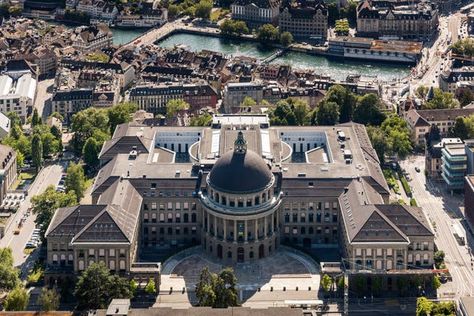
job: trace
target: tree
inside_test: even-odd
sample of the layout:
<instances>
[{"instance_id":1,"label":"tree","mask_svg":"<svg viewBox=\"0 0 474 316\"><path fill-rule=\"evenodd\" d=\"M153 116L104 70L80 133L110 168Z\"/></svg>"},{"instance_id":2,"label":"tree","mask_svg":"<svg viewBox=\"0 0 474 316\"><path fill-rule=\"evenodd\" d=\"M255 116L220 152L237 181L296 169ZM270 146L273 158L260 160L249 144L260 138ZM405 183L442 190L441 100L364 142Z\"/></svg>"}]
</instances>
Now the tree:
<instances>
[{"instance_id":1,"label":"tree","mask_svg":"<svg viewBox=\"0 0 474 316\"><path fill-rule=\"evenodd\" d=\"M435 290L438 290L441 286L441 282L439 278L439 276L435 275L434 274L432 281L432 285Z\"/></svg>"},{"instance_id":2,"label":"tree","mask_svg":"<svg viewBox=\"0 0 474 316\"><path fill-rule=\"evenodd\" d=\"M108 113L105 109L99 109L91 107L77 113L73 115L71 123L71 128L74 133L72 141L72 145L76 153L80 154L87 139L91 137L98 139L97 135L100 135L100 138L104 140L108 138L110 129Z\"/></svg>"},{"instance_id":3,"label":"tree","mask_svg":"<svg viewBox=\"0 0 474 316\"><path fill-rule=\"evenodd\" d=\"M64 122L64 118L60 113L55 111L56 112L54 112L49 116L55 118L61 121L62 122Z\"/></svg>"},{"instance_id":4,"label":"tree","mask_svg":"<svg viewBox=\"0 0 474 316\"><path fill-rule=\"evenodd\" d=\"M294 115L296 120L296 124L299 126L307 125L309 120L308 116L309 112L309 108L308 103L304 101L299 99L295 99L289 98L288 101L292 107Z\"/></svg>"},{"instance_id":5,"label":"tree","mask_svg":"<svg viewBox=\"0 0 474 316\"><path fill-rule=\"evenodd\" d=\"M248 34L249 30L245 22L243 21L228 19L224 20L219 27L221 31L222 35L230 37L239 36L243 34Z\"/></svg>"},{"instance_id":6,"label":"tree","mask_svg":"<svg viewBox=\"0 0 474 316\"><path fill-rule=\"evenodd\" d=\"M440 130L438 126L436 124L432 124L432 125L430 128L430 130L426 137L428 146L431 146L431 144L433 141L437 141L441 140Z\"/></svg>"},{"instance_id":7,"label":"tree","mask_svg":"<svg viewBox=\"0 0 474 316\"><path fill-rule=\"evenodd\" d=\"M279 34L277 28L276 28L271 24L265 24L258 28L257 33L257 38L261 44L267 45L270 43L277 41L279 38Z\"/></svg>"},{"instance_id":8,"label":"tree","mask_svg":"<svg viewBox=\"0 0 474 316\"><path fill-rule=\"evenodd\" d=\"M455 99L454 95L452 93L448 92L444 92L440 89L438 88L434 88L433 91L433 98L422 105L423 110L424 109L436 109L455 108L459 107L459 101Z\"/></svg>"},{"instance_id":9,"label":"tree","mask_svg":"<svg viewBox=\"0 0 474 316\"><path fill-rule=\"evenodd\" d=\"M257 105L256 101L250 97L248 96L246 96L243 100L241 104L241 107L247 108L251 108Z\"/></svg>"},{"instance_id":10,"label":"tree","mask_svg":"<svg viewBox=\"0 0 474 316\"><path fill-rule=\"evenodd\" d=\"M190 124L190 126L210 126L212 122L212 117L211 115L207 113L202 113L204 114L199 114L201 115L191 117Z\"/></svg>"},{"instance_id":11,"label":"tree","mask_svg":"<svg viewBox=\"0 0 474 316\"><path fill-rule=\"evenodd\" d=\"M238 302L236 286L237 282L233 269L229 268L223 269L219 274L211 273L206 266L201 272L198 284L196 286L196 296L198 299L200 306L211 306L215 308L226 308L230 306L237 306Z\"/></svg>"},{"instance_id":12,"label":"tree","mask_svg":"<svg viewBox=\"0 0 474 316\"><path fill-rule=\"evenodd\" d=\"M349 35L350 26L349 25L349 21L346 19L340 19L335 21L335 33L340 36L344 35L345 36Z\"/></svg>"},{"instance_id":13,"label":"tree","mask_svg":"<svg viewBox=\"0 0 474 316\"><path fill-rule=\"evenodd\" d=\"M334 3L329 3L327 4L328 14L328 24L330 25L334 25L335 21L340 18L340 14L339 9L337 5L337 3L333 2Z\"/></svg>"},{"instance_id":14,"label":"tree","mask_svg":"<svg viewBox=\"0 0 474 316\"><path fill-rule=\"evenodd\" d=\"M456 306L454 302L453 301L450 301L446 302L439 302L433 305L432 311L432 315L438 316L443 315L455 316L456 314Z\"/></svg>"},{"instance_id":15,"label":"tree","mask_svg":"<svg viewBox=\"0 0 474 316\"><path fill-rule=\"evenodd\" d=\"M172 118L176 116L176 114L180 111L188 110L190 106L189 105L188 103L181 99L172 99L167 102L166 109L166 115L168 118Z\"/></svg>"},{"instance_id":16,"label":"tree","mask_svg":"<svg viewBox=\"0 0 474 316\"><path fill-rule=\"evenodd\" d=\"M130 290L133 297L135 295L138 288L138 284L133 278L131 281L130 279L129 286Z\"/></svg>"},{"instance_id":17,"label":"tree","mask_svg":"<svg viewBox=\"0 0 474 316\"><path fill-rule=\"evenodd\" d=\"M236 277L232 268L224 268L220 273L218 277L218 283L221 287L221 289L215 291L216 295L216 300L217 302L215 307L220 308L226 308L230 306L238 306L238 298L237 291L236 287L237 281Z\"/></svg>"},{"instance_id":18,"label":"tree","mask_svg":"<svg viewBox=\"0 0 474 316\"><path fill-rule=\"evenodd\" d=\"M38 134L34 134L31 141L32 161L33 163L36 168L36 172L38 172L42 165L43 161L43 145L41 139L41 138Z\"/></svg>"},{"instance_id":19,"label":"tree","mask_svg":"<svg viewBox=\"0 0 474 316\"><path fill-rule=\"evenodd\" d=\"M38 113L37 109L35 108L33 112L32 120L31 123L32 127L34 127L38 125L40 125L42 124L42 120Z\"/></svg>"},{"instance_id":20,"label":"tree","mask_svg":"<svg viewBox=\"0 0 474 316\"><path fill-rule=\"evenodd\" d=\"M95 167L99 164L99 160L98 156L100 152L101 148L98 142L95 138L91 137L86 141L86 142L83 148L83 153L84 161L90 168L94 168Z\"/></svg>"},{"instance_id":21,"label":"tree","mask_svg":"<svg viewBox=\"0 0 474 316\"><path fill-rule=\"evenodd\" d=\"M437 269L441 269L444 264L445 255L444 251L440 250L434 253L434 259L435 265Z\"/></svg>"},{"instance_id":22,"label":"tree","mask_svg":"<svg viewBox=\"0 0 474 316\"><path fill-rule=\"evenodd\" d=\"M339 116L339 106L334 102L321 102L318 107L316 114L316 123L319 125L334 125L338 122Z\"/></svg>"},{"instance_id":23,"label":"tree","mask_svg":"<svg viewBox=\"0 0 474 316\"><path fill-rule=\"evenodd\" d=\"M331 277L328 274L324 274L322 278L321 279L321 287L325 293L328 293L330 290L332 283L333 282Z\"/></svg>"},{"instance_id":24,"label":"tree","mask_svg":"<svg viewBox=\"0 0 474 316\"><path fill-rule=\"evenodd\" d=\"M280 41L281 45L285 46L285 47L290 45L293 41L293 36L290 32L286 31L282 33L281 33L280 37Z\"/></svg>"},{"instance_id":25,"label":"tree","mask_svg":"<svg viewBox=\"0 0 474 316\"><path fill-rule=\"evenodd\" d=\"M465 120L463 117L457 117L455 121L455 123L450 132L451 136L456 137L462 139L460 140L468 139L469 137L470 132Z\"/></svg>"},{"instance_id":26,"label":"tree","mask_svg":"<svg viewBox=\"0 0 474 316\"><path fill-rule=\"evenodd\" d=\"M120 103L107 110L110 128L110 133L113 134L117 125L125 123L131 121L131 115L139 108L135 103L126 102Z\"/></svg>"},{"instance_id":27,"label":"tree","mask_svg":"<svg viewBox=\"0 0 474 316\"><path fill-rule=\"evenodd\" d=\"M168 7L168 13L169 17L173 18L176 17L179 13L179 8L178 6L174 4L170 4Z\"/></svg>"},{"instance_id":28,"label":"tree","mask_svg":"<svg viewBox=\"0 0 474 316\"><path fill-rule=\"evenodd\" d=\"M466 38L458 41L452 45L451 44L451 49L454 54L461 55L468 57L474 57L474 39L470 38Z\"/></svg>"},{"instance_id":29,"label":"tree","mask_svg":"<svg viewBox=\"0 0 474 316\"><path fill-rule=\"evenodd\" d=\"M381 111L382 105L380 100L378 96L372 93L370 93L358 98L356 106L354 113L354 121L361 124L368 125L373 125L378 126L383 122L385 118L385 114Z\"/></svg>"},{"instance_id":30,"label":"tree","mask_svg":"<svg viewBox=\"0 0 474 316\"><path fill-rule=\"evenodd\" d=\"M146 286L145 287L145 292L148 294L153 295L151 294L156 294L156 290L155 281L152 279L154 278L150 278Z\"/></svg>"},{"instance_id":31,"label":"tree","mask_svg":"<svg viewBox=\"0 0 474 316\"><path fill-rule=\"evenodd\" d=\"M66 177L65 181L65 185L66 193L71 192L75 193L78 203L83 196L84 196L84 192L86 188L86 180L84 175L84 171L81 165L75 163L71 163L68 168Z\"/></svg>"},{"instance_id":32,"label":"tree","mask_svg":"<svg viewBox=\"0 0 474 316\"><path fill-rule=\"evenodd\" d=\"M386 145L386 150L389 155L396 155L403 160L412 150L412 146L410 136L410 131L406 121L400 117L396 115L391 115L382 123L381 128L384 133Z\"/></svg>"},{"instance_id":33,"label":"tree","mask_svg":"<svg viewBox=\"0 0 474 316\"><path fill-rule=\"evenodd\" d=\"M206 0L201 0L195 7L195 16L199 18L208 19L210 18L210 16L212 9L213 5L212 1Z\"/></svg>"},{"instance_id":34,"label":"tree","mask_svg":"<svg viewBox=\"0 0 474 316\"><path fill-rule=\"evenodd\" d=\"M77 199L74 192L70 192L66 193L56 191L53 185L47 187L45 191L41 194L32 197L31 201L32 203L32 211L36 216L35 222L38 226L42 225L40 229L40 234L43 238L45 232L48 227L53 216L56 210L61 207L73 206L77 203Z\"/></svg>"},{"instance_id":35,"label":"tree","mask_svg":"<svg viewBox=\"0 0 474 316\"><path fill-rule=\"evenodd\" d=\"M461 89L458 95L458 99L460 103L461 107L463 107L470 104L470 103L474 101L474 92L470 90L472 89L466 88L468 89Z\"/></svg>"},{"instance_id":36,"label":"tree","mask_svg":"<svg viewBox=\"0 0 474 316\"><path fill-rule=\"evenodd\" d=\"M4 303L4 307L6 311L23 311L27 309L29 298L29 294L25 288L21 286L17 286L9 293Z\"/></svg>"},{"instance_id":37,"label":"tree","mask_svg":"<svg viewBox=\"0 0 474 316\"><path fill-rule=\"evenodd\" d=\"M14 266L14 262L11 248L0 248L0 291L7 291L11 290L16 287L20 283L18 270Z\"/></svg>"},{"instance_id":38,"label":"tree","mask_svg":"<svg viewBox=\"0 0 474 316\"><path fill-rule=\"evenodd\" d=\"M111 275L109 270L104 263L92 263L81 275L78 279L74 293L80 310L87 309L105 309L113 298L130 298L131 296L130 286L128 281L116 275Z\"/></svg>"},{"instance_id":39,"label":"tree","mask_svg":"<svg viewBox=\"0 0 474 316\"><path fill-rule=\"evenodd\" d=\"M46 312L50 311L54 311L58 309L60 302L60 296L56 289L52 288L54 289L43 288L40 295L39 296L37 302L37 304L41 306L41 310Z\"/></svg>"},{"instance_id":40,"label":"tree","mask_svg":"<svg viewBox=\"0 0 474 316\"><path fill-rule=\"evenodd\" d=\"M420 297L417 299L416 312L416 316L430 316L433 308L433 302L429 301L426 297Z\"/></svg>"},{"instance_id":41,"label":"tree","mask_svg":"<svg viewBox=\"0 0 474 316\"><path fill-rule=\"evenodd\" d=\"M289 103L285 100L282 100L277 103L275 108L274 110L269 112L270 124L273 125L280 125L285 126L290 125L292 126L297 125L297 122L295 114Z\"/></svg>"},{"instance_id":42,"label":"tree","mask_svg":"<svg viewBox=\"0 0 474 316\"><path fill-rule=\"evenodd\" d=\"M415 95L421 99L425 99L428 92L429 88L425 86L420 86L416 89L415 94Z\"/></svg>"},{"instance_id":43,"label":"tree","mask_svg":"<svg viewBox=\"0 0 474 316\"><path fill-rule=\"evenodd\" d=\"M21 120L18 114L19 113L13 112L9 112L8 111L7 116L10 119L11 127L13 127L17 126L21 127Z\"/></svg>"},{"instance_id":44,"label":"tree","mask_svg":"<svg viewBox=\"0 0 474 316\"><path fill-rule=\"evenodd\" d=\"M380 163L383 164L385 160L386 144L385 138L385 134L383 130L379 127L369 126L367 127L367 131L370 141L371 139L372 146L375 150L379 159Z\"/></svg>"}]
</instances>

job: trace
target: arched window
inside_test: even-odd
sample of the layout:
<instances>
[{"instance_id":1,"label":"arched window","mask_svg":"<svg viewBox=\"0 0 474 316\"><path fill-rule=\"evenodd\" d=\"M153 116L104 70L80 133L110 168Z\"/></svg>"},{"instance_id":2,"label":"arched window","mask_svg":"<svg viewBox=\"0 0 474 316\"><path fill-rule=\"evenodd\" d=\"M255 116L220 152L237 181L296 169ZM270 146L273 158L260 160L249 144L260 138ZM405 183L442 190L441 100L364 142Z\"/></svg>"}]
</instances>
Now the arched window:
<instances>
[{"instance_id":1,"label":"arched window","mask_svg":"<svg viewBox=\"0 0 474 316\"><path fill-rule=\"evenodd\" d=\"M191 218L191 222L195 223L197 220L197 218L196 213L192 213Z\"/></svg>"}]
</instances>

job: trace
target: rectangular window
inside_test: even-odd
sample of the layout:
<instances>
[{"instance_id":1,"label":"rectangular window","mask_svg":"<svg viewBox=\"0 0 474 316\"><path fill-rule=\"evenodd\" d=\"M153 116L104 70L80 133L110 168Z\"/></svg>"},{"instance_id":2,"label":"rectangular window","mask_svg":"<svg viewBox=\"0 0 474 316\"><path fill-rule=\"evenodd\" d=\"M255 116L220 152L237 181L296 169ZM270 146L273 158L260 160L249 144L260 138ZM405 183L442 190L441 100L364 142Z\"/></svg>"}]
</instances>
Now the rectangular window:
<instances>
[{"instance_id":1,"label":"rectangular window","mask_svg":"<svg viewBox=\"0 0 474 316\"><path fill-rule=\"evenodd\" d=\"M103 257L104 255L105 257L105 250L103 249L99 249L99 256Z\"/></svg>"},{"instance_id":2,"label":"rectangular window","mask_svg":"<svg viewBox=\"0 0 474 316\"><path fill-rule=\"evenodd\" d=\"M356 248L356 256L361 256L361 249L360 248Z\"/></svg>"},{"instance_id":3,"label":"rectangular window","mask_svg":"<svg viewBox=\"0 0 474 316\"><path fill-rule=\"evenodd\" d=\"M152 207L151 205L152 210L156 210L157 208L157 203L156 202L152 202Z\"/></svg>"},{"instance_id":4,"label":"rectangular window","mask_svg":"<svg viewBox=\"0 0 474 316\"><path fill-rule=\"evenodd\" d=\"M109 256L115 256L115 249L110 249L109 252Z\"/></svg>"}]
</instances>

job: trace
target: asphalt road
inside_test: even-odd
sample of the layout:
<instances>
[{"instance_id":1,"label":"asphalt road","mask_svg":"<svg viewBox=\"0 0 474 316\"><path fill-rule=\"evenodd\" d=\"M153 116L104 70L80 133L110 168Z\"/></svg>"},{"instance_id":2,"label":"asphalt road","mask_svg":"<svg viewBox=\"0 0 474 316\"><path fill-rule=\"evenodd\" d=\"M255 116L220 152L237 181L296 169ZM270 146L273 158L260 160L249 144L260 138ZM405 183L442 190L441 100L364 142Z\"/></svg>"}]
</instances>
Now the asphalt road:
<instances>
[{"instance_id":1,"label":"asphalt road","mask_svg":"<svg viewBox=\"0 0 474 316\"><path fill-rule=\"evenodd\" d=\"M409 182L413 190L413 194L418 204L423 210L435 230L435 242L439 249L444 251L446 255L445 261L453 279L451 283L453 293L456 298L468 295L474 296L474 272L471 266L471 256L467 247L459 245L454 237L452 227L459 219L462 215L460 208L462 204L462 199L458 196L451 196L444 187L444 183L438 183L434 184L426 180L424 173L424 165L425 161L423 156L415 156L399 163L409 174L412 180ZM415 167L420 168L421 172L416 172Z\"/></svg>"},{"instance_id":2,"label":"asphalt road","mask_svg":"<svg viewBox=\"0 0 474 316\"><path fill-rule=\"evenodd\" d=\"M36 96L34 106L38 111L39 115L45 120L51 113L51 99L52 95L51 91L48 91L48 88L53 85L55 79L49 79L43 80L38 82Z\"/></svg>"},{"instance_id":3,"label":"asphalt road","mask_svg":"<svg viewBox=\"0 0 474 316\"><path fill-rule=\"evenodd\" d=\"M14 214L5 230L5 236L0 241L0 248L7 247L11 247L13 251L14 265L18 267L24 263L27 258L23 251L26 244L30 238L35 227L34 219L37 217L33 214L29 215L23 225L18 235L14 235L14 231L18 224L18 223L31 205L31 197L42 193L50 185L58 185L65 163L57 163L43 168L29 188L28 195L20 205L16 213ZM24 270L22 266L22 271Z\"/></svg>"}]
</instances>

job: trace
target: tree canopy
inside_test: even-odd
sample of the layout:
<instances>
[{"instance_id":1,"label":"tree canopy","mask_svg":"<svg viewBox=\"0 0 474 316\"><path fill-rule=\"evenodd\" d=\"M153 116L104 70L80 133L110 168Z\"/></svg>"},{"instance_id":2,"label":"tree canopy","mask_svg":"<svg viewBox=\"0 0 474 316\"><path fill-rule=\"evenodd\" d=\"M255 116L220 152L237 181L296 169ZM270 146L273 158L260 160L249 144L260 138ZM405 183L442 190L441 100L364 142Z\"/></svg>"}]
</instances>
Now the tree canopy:
<instances>
[{"instance_id":1,"label":"tree canopy","mask_svg":"<svg viewBox=\"0 0 474 316\"><path fill-rule=\"evenodd\" d=\"M290 32L286 31L280 34L280 41L281 45L285 46L289 46L293 41L294 40L293 36Z\"/></svg>"},{"instance_id":2,"label":"tree canopy","mask_svg":"<svg viewBox=\"0 0 474 316\"><path fill-rule=\"evenodd\" d=\"M210 126L212 122L212 115L211 115L207 113L202 113L204 114L199 114L201 115L191 117L190 122L190 126Z\"/></svg>"},{"instance_id":3,"label":"tree canopy","mask_svg":"<svg viewBox=\"0 0 474 316\"><path fill-rule=\"evenodd\" d=\"M456 118L454 126L451 127L449 131L449 135L452 137L456 137L461 139L462 140L469 139L474 137L474 115L471 115L467 117L458 117Z\"/></svg>"},{"instance_id":4,"label":"tree canopy","mask_svg":"<svg viewBox=\"0 0 474 316\"><path fill-rule=\"evenodd\" d=\"M178 112L181 111L188 110L190 107L190 105L182 99L172 99L167 102L166 107L166 114L167 118L171 118L175 117Z\"/></svg>"},{"instance_id":5,"label":"tree canopy","mask_svg":"<svg viewBox=\"0 0 474 316\"><path fill-rule=\"evenodd\" d=\"M221 33L225 36L233 37L234 36L239 36L243 34L247 34L249 33L249 29L244 21L228 19L221 23L220 27Z\"/></svg>"},{"instance_id":6,"label":"tree canopy","mask_svg":"<svg viewBox=\"0 0 474 316\"><path fill-rule=\"evenodd\" d=\"M316 116L316 121L317 125L334 125L338 122L339 118L339 107L337 103L328 101L325 101L320 103L317 109Z\"/></svg>"},{"instance_id":7,"label":"tree canopy","mask_svg":"<svg viewBox=\"0 0 474 316\"><path fill-rule=\"evenodd\" d=\"M201 272L198 284L196 286L196 294L200 306L210 306L216 308L226 308L230 306L238 306L238 300L236 287L237 281L234 272L232 268L224 268L219 274L211 273L206 266Z\"/></svg>"},{"instance_id":8,"label":"tree canopy","mask_svg":"<svg viewBox=\"0 0 474 316\"><path fill-rule=\"evenodd\" d=\"M78 305L78 310L93 309L105 309L113 298L131 298L132 294L129 283L126 279L122 278L117 275L112 275L104 263L92 263L81 275L78 279L75 290L75 295Z\"/></svg>"},{"instance_id":9,"label":"tree canopy","mask_svg":"<svg viewBox=\"0 0 474 316\"><path fill-rule=\"evenodd\" d=\"M65 188L67 193L72 192L77 199L78 203L83 196L86 188L86 179L84 173L83 167L79 164L71 163L67 169L67 173L65 181Z\"/></svg>"},{"instance_id":10,"label":"tree canopy","mask_svg":"<svg viewBox=\"0 0 474 316\"><path fill-rule=\"evenodd\" d=\"M449 92L445 92L438 88L434 88L433 91L433 98L430 100L423 103L422 108L425 109L437 109L454 108L459 107L459 101L455 98L453 94Z\"/></svg>"},{"instance_id":11,"label":"tree canopy","mask_svg":"<svg viewBox=\"0 0 474 316\"><path fill-rule=\"evenodd\" d=\"M58 309L60 302L60 296L56 289L54 287L53 289L43 288L38 298L37 303L41 306L41 310L46 312L50 311L54 311Z\"/></svg>"},{"instance_id":12,"label":"tree canopy","mask_svg":"<svg viewBox=\"0 0 474 316\"><path fill-rule=\"evenodd\" d=\"M462 55L465 56L470 57L474 57L474 39L470 38L466 38L458 41L452 45L451 44L451 49L454 54Z\"/></svg>"},{"instance_id":13,"label":"tree canopy","mask_svg":"<svg viewBox=\"0 0 474 316\"><path fill-rule=\"evenodd\" d=\"M113 134L117 125L125 123L131 121L131 115L136 112L138 108L137 104L129 102L123 102L125 103L120 103L108 109L107 113L108 115L110 130L110 134Z\"/></svg>"},{"instance_id":14,"label":"tree canopy","mask_svg":"<svg viewBox=\"0 0 474 316\"><path fill-rule=\"evenodd\" d=\"M44 234L49 225L52 218L56 210L61 207L73 206L77 203L77 199L74 192L70 192L66 193L56 191L53 185L47 187L45 191L41 194L32 197L31 201L32 203L32 210L36 215L35 223L38 225L42 224L40 231L41 236L44 236Z\"/></svg>"},{"instance_id":15,"label":"tree canopy","mask_svg":"<svg viewBox=\"0 0 474 316\"><path fill-rule=\"evenodd\" d=\"M385 120L386 116L381 110L382 106L383 108L382 102L378 96L372 93L370 93L365 95L358 98L354 112L353 120L358 123L366 125L373 125L378 126Z\"/></svg>"},{"instance_id":16,"label":"tree canopy","mask_svg":"<svg viewBox=\"0 0 474 316\"><path fill-rule=\"evenodd\" d=\"M0 248L0 291L7 291L11 290L17 286L20 282L19 277L19 272L14 266L14 262L11 248Z\"/></svg>"},{"instance_id":17,"label":"tree canopy","mask_svg":"<svg viewBox=\"0 0 474 316\"><path fill-rule=\"evenodd\" d=\"M210 16L213 6L213 2L209 0L202 0L198 3L196 4L195 9L195 16L199 18L208 19L210 18Z\"/></svg>"},{"instance_id":18,"label":"tree canopy","mask_svg":"<svg viewBox=\"0 0 474 316\"><path fill-rule=\"evenodd\" d=\"M30 296L26 289L22 286L17 286L9 293L4 303L5 310L8 311L23 311L27 308Z\"/></svg>"},{"instance_id":19,"label":"tree canopy","mask_svg":"<svg viewBox=\"0 0 474 316\"><path fill-rule=\"evenodd\" d=\"M261 44L268 44L279 40L279 33L277 28L271 24L265 24L263 25L257 29L257 38Z\"/></svg>"}]
</instances>

